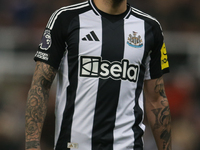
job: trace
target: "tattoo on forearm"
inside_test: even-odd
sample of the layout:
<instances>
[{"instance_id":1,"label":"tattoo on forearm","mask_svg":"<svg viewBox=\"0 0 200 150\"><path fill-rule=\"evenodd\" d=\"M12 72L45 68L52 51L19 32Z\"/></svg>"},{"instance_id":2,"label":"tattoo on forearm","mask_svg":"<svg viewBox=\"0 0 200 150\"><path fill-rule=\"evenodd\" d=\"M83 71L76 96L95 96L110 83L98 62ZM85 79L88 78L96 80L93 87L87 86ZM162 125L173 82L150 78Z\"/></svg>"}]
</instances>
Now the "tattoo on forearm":
<instances>
[{"instance_id":1,"label":"tattoo on forearm","mask_svg":"<svg viewBox=\"0 0 200 150\"><path fill-rule=\"evenodd\" d=\"M26 142L26 149L37 148L41 145L40 144L39 141L32 141L30 142Z\"/></svg>"},{"instance_id":2,"label":"tattoo on forearm","mask_svg":"<svg viewBox=\"0 0 200 150\"><path fill-rule=\"evenodd\" d=\"M165 93L164 86L164 85L161 79L158 79L155 86L155 92L159 92L160 96L162 96L163 100L161 102L161 108L153 109L152 111L155 116L155 123L153 129L154 130L161 129L162 131L160 135L160 139L164 140L163 141L163 150L171 150L171 118L169 106L167 98Z\"/></svg>"},{"instance_id":3,"label":"tattoo on forearm","mask_svg":"<svg viewBox=\"0 0 200 150\"><path fill-rule=\"evenodd\" d=\"M163 149L166 150L171 150L171 129L170 131L166 130L163 130L162 134L160 136L161 139L164 140L163 145Z\"/></svg>"},{"instance_id":4,"label":"tattoo on forearm","mask_svg":"<svg viewBox=\"0 0 200 150\"><path fill-rule=\"evenodd\" d=\"M159 118L158 119L159 115L159 114L162 108L157 108L159 109L153 109L152 111L154 114L156 118L155 120L154 129L158 129L160 127Z\"/></svg>"},{"instance_id":5,"label":"tattoo on forearm","mask_svg":"<svg viewBox=\"0 0 200 150\"><path fill-rule=\"evenodd\" d=\"M25 118L26 120L26 128L25 132L26 138L26 149L35 148L39 147L39 145L40 137L44 120L44 119L46 115L47 106L47 102L49 95L49 90L50 88L56 73L56 71L51 67L50 66L43 63L37 63L36 68L33 79L31 89L29 90L27 102Z\"/></svg>"}]
</instances>

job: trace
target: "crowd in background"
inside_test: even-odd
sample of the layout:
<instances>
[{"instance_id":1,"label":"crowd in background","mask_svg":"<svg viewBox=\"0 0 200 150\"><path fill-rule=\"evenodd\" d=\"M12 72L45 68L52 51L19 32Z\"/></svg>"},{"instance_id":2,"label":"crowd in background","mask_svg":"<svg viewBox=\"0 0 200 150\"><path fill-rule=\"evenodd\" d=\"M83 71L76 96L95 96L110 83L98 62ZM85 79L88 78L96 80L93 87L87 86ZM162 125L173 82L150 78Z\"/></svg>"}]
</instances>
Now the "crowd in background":
<instances>
[{"instance_id":1,"label":"crowd in background","mask_svg":"<svg viewBox=\"0 0 200 150\"><path fill-rule=\"evenodd\" d=\"M200 31L200 18L200 10L199 8L200 4L200 0L166 0L162 1L158 0L129 0L129 3L135 7L145 12L150 14L158 19L162 24L163 28L167 30L180 31L189 31L193 32ZM63 6L76 3L77 2L81 2L81 0L38 0L40 1L34 0L8 0L4 1L0 1L0 16L1 20L0 22L0 26L13 26L28 27L37 28L44 27L49 18L53 11Z\"/></svg>"},{"instance_id":2,"label":"crowd in background","mask_svg":"<svg viewBox=\"0 0 200 150\"><path fill-rule=\"evenodd\" d=\"M172 140L174 150L200 150L200 145L199 141L200 135L200 77L194 73L194 74L187 68L181 69L173 68L173 62L177 63L172 55L171 60L172 69L170 74L165 75L166 93L168 97L171 110L172 120ZM21 53L26 52L34 53L39 43L39 38L33 38L34 32L36 30L43 30L51 14L60 7L80 2L82 0L6 0L4 1L0 1L0 28L24 30L27 38L23 39L23 36L19 36L20 44L16 45L13 50L14 53ZM30 87L32 77L31 74L26 77L8 73L2 82L0 82L0 150L20 150L24 149L24 116L27 94ZM157 18L161 24L164 31L175 32L183 32L200 34L200 0L129 0L128 2L135 7ZM42 146L43 150L49 150L53 148L54 128L54 109L55 89L55 85L53 85L51 92L48 111L42 137ZM148 129L145 135L145 150L151 150L155 149L155 143L153 140L151 133ZM35 37L41 37L42 32ZM0 70L2 66L1 59L0 61ZM0 55L1 51L5 51L4 49L0 49ZM200 47L196 50L199 51Z\"/></svg>"}]
</instances>

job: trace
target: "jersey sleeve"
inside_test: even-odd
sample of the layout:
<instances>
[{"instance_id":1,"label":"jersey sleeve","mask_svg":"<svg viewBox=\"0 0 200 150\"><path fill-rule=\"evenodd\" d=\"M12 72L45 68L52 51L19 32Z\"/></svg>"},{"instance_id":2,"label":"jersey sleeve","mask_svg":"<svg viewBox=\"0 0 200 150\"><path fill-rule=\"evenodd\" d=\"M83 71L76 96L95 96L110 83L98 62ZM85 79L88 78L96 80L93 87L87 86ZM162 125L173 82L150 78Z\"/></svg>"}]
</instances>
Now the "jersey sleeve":
<instances>
[{"instance_id":1,"label":"jersey sleeve","mask_svg":"<svg viewBox=\"0 0 200 150\"><path fill-rule=\"evenodd\" d=\"M146 61L146 67L145 78L146 80L151 79L155 79L160 77L164 74L169 72L169 66L168 57L164 40L164 38L161 27L159 23L156 23L153 28L153 38L154 40L152 49L149 54Z\"/></svg>"},{"instance_id":2,"label":"jersey sleeve","mask_svg":"<svg viewBox=\"0 0 200 150\"><path fill-rule=\"evenodd\" d=\"M62 58L65 51L65 41L63 36L62 27L62 23L61 16L56 16L54 12L50 18L48 23L45 29L42 37L41 42L38 47L38 49L35 55L34 60L37 61L41 61L46 63L50 65L56 69L58 69Z\"/></svg>"}]
</instances>

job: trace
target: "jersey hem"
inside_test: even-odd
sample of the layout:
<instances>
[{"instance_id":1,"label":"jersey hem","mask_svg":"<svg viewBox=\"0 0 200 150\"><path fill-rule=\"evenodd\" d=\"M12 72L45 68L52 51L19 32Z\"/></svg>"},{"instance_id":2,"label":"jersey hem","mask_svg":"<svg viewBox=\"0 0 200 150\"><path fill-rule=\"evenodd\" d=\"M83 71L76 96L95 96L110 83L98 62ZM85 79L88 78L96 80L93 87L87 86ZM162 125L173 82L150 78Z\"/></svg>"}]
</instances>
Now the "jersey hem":
<instances>
[{"instance_id":1,"label":"jersey hem","mask_svg":"<svg viewBox=\"0 0 200 150\"><path fill-rule=\"evenodd\" d=\"M42 59L36 58L35 56L34 60L35 62L39 61L49 65L55 69L58 70L59 67L57 67L54 65L53 65L46 61Z\"/></svg>"},{"instance_id":2,"label":"jersey hem","mask_svg":"<svg viewBox=\"0 0 200 150\"><path fill-rule=\"evenodd\" d=\"M150 79L155 79L159 78L163 75L170 72L169 68L164 68L166 69L163 69L161 73L153 75L152 74Z\"/></svg>"}]
</instances>

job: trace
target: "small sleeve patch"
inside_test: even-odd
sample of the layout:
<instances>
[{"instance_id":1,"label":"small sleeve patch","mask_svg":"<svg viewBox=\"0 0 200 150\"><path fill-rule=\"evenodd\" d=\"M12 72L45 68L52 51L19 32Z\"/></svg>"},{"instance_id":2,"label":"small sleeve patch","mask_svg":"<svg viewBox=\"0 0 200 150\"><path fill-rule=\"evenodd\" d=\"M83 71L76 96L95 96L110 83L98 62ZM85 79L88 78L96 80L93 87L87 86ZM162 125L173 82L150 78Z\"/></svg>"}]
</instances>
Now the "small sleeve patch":
<instances>
[{"instance_id":1,"label":"small sleeve patch","mask_svg":"<svg viewBox=\"0 0 200 150\"><path fill-rule=\"evenodd\" d=\"M68 143L67 146L67 148L74 149L78 149L79 147L78 143Z\"/></svg>"},{"instance_id":2,"label":"small sleeve patch","mask_svg":"<svg viewBox=\"0 0 200 150\"><path fill-rule=\"evenodd\" d=\"M37 51L35 55L35 57L36 57L43 60L48 61L49 57L49 55L50 54L46 53L43 52Z\"/></svg>"},{"instance_id":3,"label":"small sleeve patch","mask_svg":"<svg viewBox=\"0 0 200 150\"><path fill-rule=\"evenodd\" d=\"M44 50L48 50L51 46L52 42L51 37L51 31L48 29L46 29L43 34L42 40L39 46L40 46L40 49Z\"/></svg>"},{"instance_id":4,"label":"small sleeve patch","mask_svg":"<svg viewBox=\"0 0 200 150\"><path fill-rule=\"evenodd\" d=\"M167 53L165 43L163 43L163 45L161 49L161 69L163 70L170 67L169 66L169 65Z\"/></svg>"}]
</instances>

